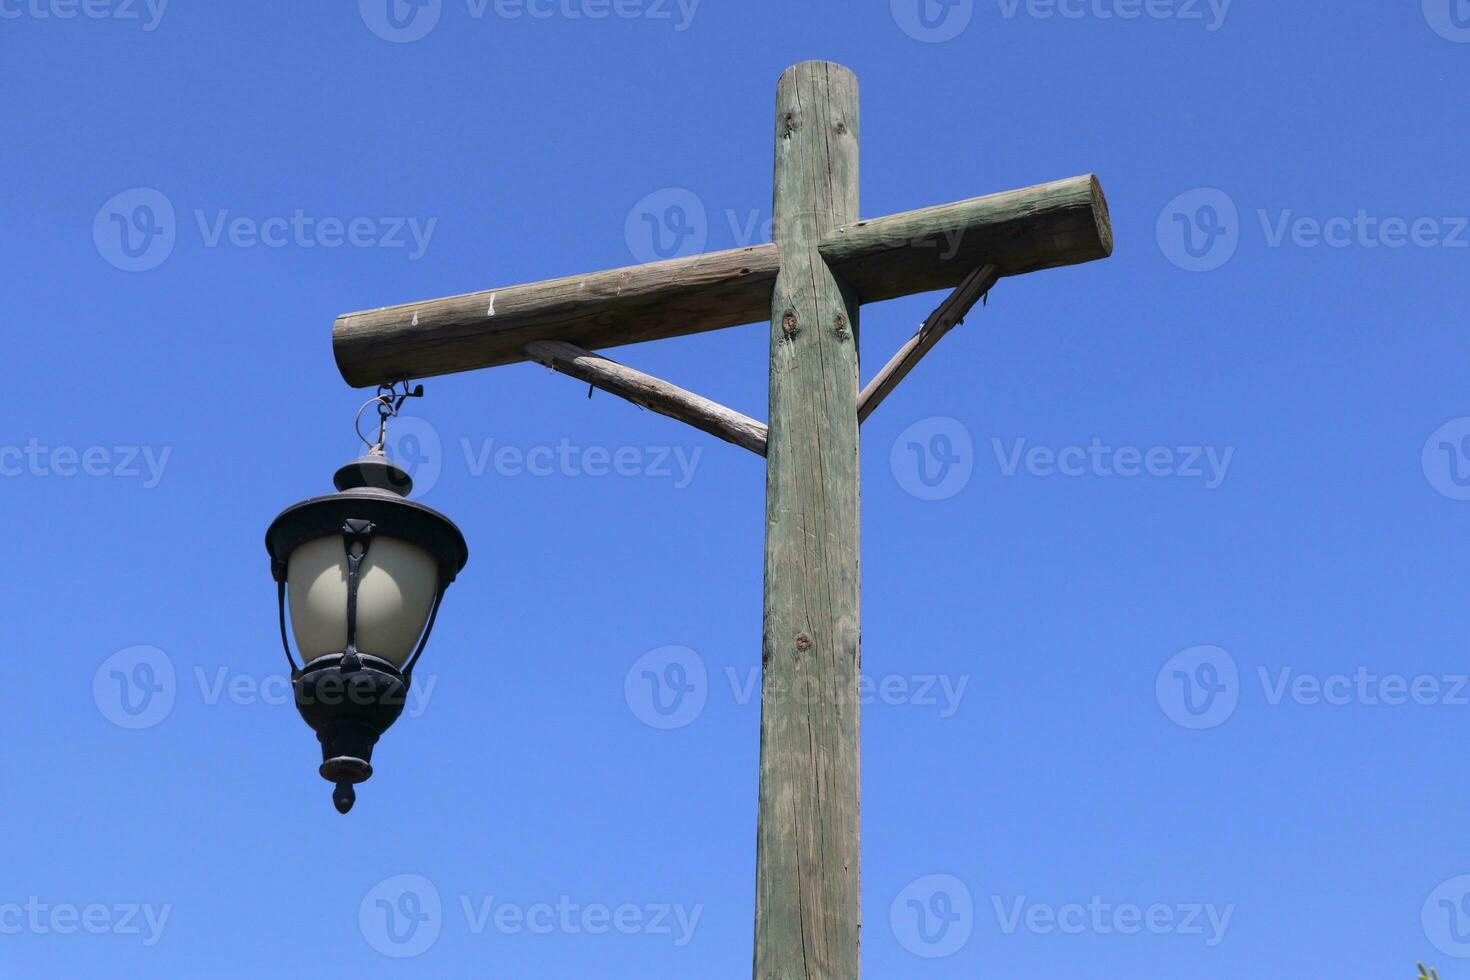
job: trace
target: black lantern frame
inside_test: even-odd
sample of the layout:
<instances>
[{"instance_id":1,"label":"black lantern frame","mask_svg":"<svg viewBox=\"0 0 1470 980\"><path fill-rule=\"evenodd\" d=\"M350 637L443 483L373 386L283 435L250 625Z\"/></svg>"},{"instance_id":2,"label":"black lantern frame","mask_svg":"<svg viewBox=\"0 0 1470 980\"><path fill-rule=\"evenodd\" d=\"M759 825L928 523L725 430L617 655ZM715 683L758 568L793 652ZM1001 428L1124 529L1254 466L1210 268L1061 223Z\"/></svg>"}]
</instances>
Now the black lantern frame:
<instances>
[{"instance_id":1,"label":"black lantern frame","mask_svg":"<svg viewBox=\"0 0 1470 980\"><path fill-rule=\"evenodd\" d=\"M338 493L308 499L285 509L270 525L265 540L277 589L280 635L291 673L294 698L301 716L317 734L322 748L321 776L336 786L332 797L339 812L348 813L355 800L355 785L372 777L371 748L401 714L412 682L412 671L426 646L445 592L469 559L465 538L453 522L437 511L405 497L412 489L412 478L383 455L379 444L369 454L342 466L333 477ZM357 650L357 603L361 567L376 537L396 538L421 548L437 560L437 587L423 631L401 670L386 659ZM340 534L347 561L346 648L297 665L288 636L286 591L291 554L304 543Z\"/></svg>"}]
</instances>

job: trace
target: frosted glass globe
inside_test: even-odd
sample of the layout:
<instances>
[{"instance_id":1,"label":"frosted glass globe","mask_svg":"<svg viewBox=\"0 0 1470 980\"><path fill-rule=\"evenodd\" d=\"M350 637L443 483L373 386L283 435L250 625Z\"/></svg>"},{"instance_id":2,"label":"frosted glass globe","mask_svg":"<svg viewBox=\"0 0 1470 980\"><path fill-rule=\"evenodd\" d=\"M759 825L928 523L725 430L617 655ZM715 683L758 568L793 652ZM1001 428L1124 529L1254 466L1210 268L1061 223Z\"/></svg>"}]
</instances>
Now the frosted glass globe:
<instances>
[{"instance_id":1,"label":"frosted glass globe","mask_svg":"<svg viewBox=\"0 0 1470 980\"><path fill-rule=\"evenodd\" d=\"M434 557L420 547L396 538L373 536L359 571L356 644L357 652L382 658L401 668L415 646L428 619L438 588L438 565ZM298 649L306 662L346 650L347 636L348 561L342 534L324 536L300 545L290 555L287 579L291 621Z\"/></svg>"}]
</instances>

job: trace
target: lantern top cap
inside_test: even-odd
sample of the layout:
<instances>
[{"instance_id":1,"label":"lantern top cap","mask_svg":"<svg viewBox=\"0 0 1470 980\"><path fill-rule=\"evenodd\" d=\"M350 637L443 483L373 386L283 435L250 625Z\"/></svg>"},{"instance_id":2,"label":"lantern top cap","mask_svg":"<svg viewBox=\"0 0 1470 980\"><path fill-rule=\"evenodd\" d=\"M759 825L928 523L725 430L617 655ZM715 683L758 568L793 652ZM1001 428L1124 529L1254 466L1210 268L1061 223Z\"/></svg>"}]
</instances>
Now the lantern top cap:
<instances>
[{"instance_id":1,"label":"lantern top cap","mask_svg":"<svg viewBox=\"0 0 1470 980\"><path fill-rule=\"evenodd\" d=\"M413 482L409 474L390 460L379 450L374 450L343 465L334 473L333 482L338 491L361 489L372 489L385 490L406 498L412 492Z\"/></svg>"},{"instance_id":2,"label":"lantern top cap","mask_svg":"<svg viewBox=\"0 0 1470 980\"><path fill-rule=\"evenodd\" d=\"M367 520L382 535L400 538L424 548L437 559L444 583L452 582L468 560L468 550L462 533L450 519L424 504L405 498L413 483L406 473L380 453L371 453L341 466L333 478L339 492L312 498L286 508L267 529L266 546L272 561L272 572L277 581L285 581L290 556L298 546L323 535L340 534L346 520Z\"/></svg>"}]
</instances>

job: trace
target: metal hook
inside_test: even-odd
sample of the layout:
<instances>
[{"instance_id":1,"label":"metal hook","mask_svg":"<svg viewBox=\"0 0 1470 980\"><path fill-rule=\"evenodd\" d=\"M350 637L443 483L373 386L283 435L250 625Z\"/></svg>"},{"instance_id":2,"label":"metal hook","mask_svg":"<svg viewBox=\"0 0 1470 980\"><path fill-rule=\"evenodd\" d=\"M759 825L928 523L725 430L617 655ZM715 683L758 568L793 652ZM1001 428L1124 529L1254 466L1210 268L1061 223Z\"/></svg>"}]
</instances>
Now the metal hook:
<instances>
[{"instance_id":1,"label":"metal hook","mask_svg":"<svg viewBox=\"0 0 1470 980\"><path fill-rule=\"evenodd\" d=\"M396 417L406 399L422 397L424 390L422 384L410 388L407 381L379 385L377 394L362 405L356 413L354 424L357 435L371 453L382 453L386 440L386 432L389 419ZM361 418L368 408L374 404L378 405L379 423L376 442L368 440L361 430ZM399 384L403 386L402 390L397 389Z\"/></svg>"}]
</instances>

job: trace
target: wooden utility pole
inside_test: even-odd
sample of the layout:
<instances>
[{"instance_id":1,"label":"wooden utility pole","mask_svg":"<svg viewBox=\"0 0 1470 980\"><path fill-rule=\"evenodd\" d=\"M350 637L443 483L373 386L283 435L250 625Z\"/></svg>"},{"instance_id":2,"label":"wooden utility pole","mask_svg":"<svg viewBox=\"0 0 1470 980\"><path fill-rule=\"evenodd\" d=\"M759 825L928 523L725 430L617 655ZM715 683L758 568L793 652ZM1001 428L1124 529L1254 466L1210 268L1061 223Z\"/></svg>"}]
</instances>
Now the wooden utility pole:
<instances>
[{"instance_id":1,"label":"wooden utility pole","mask_svg":"<svg viewBox=\"0 0 1470 980\"><path fill-rule=\"evenodd\" d=\"M820 238L858 218L859 107L856 77L844 67L810 62L787 70L778 83L775 150L774 237L782 260L772 296L760 769L754 969L755 978L857 977L859 972L859 592L858 301L818 252Z\"/></svg>"},{"instance_id":2,"label":"wooden utility pole","mask_svg":"<svg viewBox=\"0 0 1470 980\"><path fill-rule=\"evenodd\" d=\"M859 425L1001 278L1105 258L1113 252L1111 228L1100 184L1090 175L863 222L858 213L859 123L857 81L848 68L812 61L787 70L778 82L772 244L347 314L335 322L332 347L346 382L364 386L533 360L767 457L767 483L761 734L754 967L755 980L857 980L860 974L859 505ZM769 426L593 351L755 322L769 315L771 324ZM954 290L860 393L858 386L859 305L936 289Z\"/></svg>"}]
</instances>

